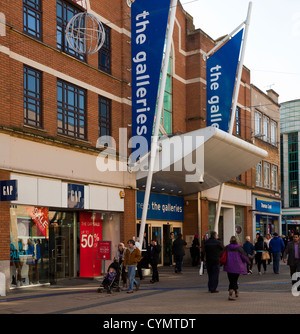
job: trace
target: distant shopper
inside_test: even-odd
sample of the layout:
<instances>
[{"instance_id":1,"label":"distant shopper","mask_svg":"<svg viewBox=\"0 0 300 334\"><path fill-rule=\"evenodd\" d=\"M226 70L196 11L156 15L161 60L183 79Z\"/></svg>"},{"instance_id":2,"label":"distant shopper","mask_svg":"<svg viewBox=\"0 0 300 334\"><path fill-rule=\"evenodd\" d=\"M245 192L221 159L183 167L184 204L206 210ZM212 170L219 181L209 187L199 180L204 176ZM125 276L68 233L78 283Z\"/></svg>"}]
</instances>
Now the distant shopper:
<instances>
[{"instance_id":1,"label":"distant shopper","mask_svg":"<svg viewBox=\"0 0 300 334\"><path fill-rule=\"evenodd\" d=\"M170 236L166 244L165 252L167 257L168 263L169 261L169 266L172 266L173 264L173 256L172 249L173 243L175 240L174 232L170 232Z\"/></svg>"},{"instance_id":2,"label":"distant shopper","mask_svg":"<svg viewBox=\"0 0 300 334\"><path fill-rule=\"evenodd\" d=\"M238 288L238 279L240 274L247 274L246 266L244 265L250 263L247 256L246 252L243 250L242 246L239 245L235 236L232 236L230 240L230 244L226 246L224 251L228 252L227 253L227 260L223 270L228 273L227 274L229 282L229 295L228 300L236 300L233 296L234 291L236 299L239 295Z\"/></svg>"},{"instance_id":3,"label":"distant shopper","mask_svg":"<svg viewBox=\"0 0 300 334\"><path fill-rule=\"evenodd\" d=\"M159 255L161 251L161 246L153 239L151 242L150 246L148 246L147 251L147 257L152 268L152 278L150 281L150 283L154 283L159 281L159 275L157 265L158 267L159 259Z\"/></svg>"},{"instance_id":4,"label":"distant shopper","mask_svg":"<svg viewBox=\"0 0 300 334\"><path fill-rule=\"evenodd\" d=\"M137 291L139 288L139 284L135 279L136 266L141 259L141 253L138 247L135 246L135 241L131 239L127 243L128 247L125 252L124 259L124 265L128 272L129 288L130 289L126 292L129 293L133 293L133 285L135 285Z\"/></svg>"},{"instance_id":5,"label":"distant shopper","mask_svg":"<svg viewBox=\"0 0 300 334\"><path fill-rule=\"evenodd\" d=\"M281 254L285 247L283 240L277 235L279 234L275 232L269 244L270 249L272 253L273 259L273 271L275 274L279 274L279 264L281 256Z\"/></svg>"},{"instance_id":6,"label":"distant shopper","mask_svg":"<svg viewBox=\"0 0 300 334\"><path fill-rule=\"evenodd\" d=\"M198 235L195 235L193 241L192 240L192 245L190 249L190 252L192 260L192 266L195 266L199 265L200 259L200 244Z\"/></svg>"},{"instance_id":7,"label":"distant shopper","mask_svg":"<svg viewBox=\"0 0 300 334\"><path fill-rule=\"evenodd\" d=\"M204 255L206 263L206 267L208 275L208 288L209 292L214 293L220 292L217 289L219 281L219 279L220 263L219 263L223 249L224 248L220 240L218 240L218 235L214 230L211 234L210 238L205 242L204 247Z\"/></svg>"},{"instance_id":8,"label":"distant shopper","mask_svg":"<svg viewBox=\"0 0 300 334\"><path fill-rule=\"evenodd\" d=\"M187 244L185 240L183 240L183 238L182 234L179 233L175 241L173 242L172 251L174 255L176 264L175 267L175 273L182 274L182 266L183 258L185 254L184 246L188 245Z\"/></svg>"},{"instance_id":9,"label":"distant shopper","mask_svg":"<svg viewBox=\"0 0 300 334\"><path fill-rule=\"evenodd\" d=\"M261 275L261 267L262 265L264 269L264 273L265 273L267 269L266 266L266 260L263 260L262 255L263 252L267 250L267 245L264 241L264 239L261 235L260 237L259 235L258 240L255 244L255 252L256 250L255 258L258 270L258 274Z\"/></svg>"},{"instance_id":10,"label":"distant shopper","mask_svg":"<svg viewBox=\"0 0 300 334\"><path fill-rule=\"evenodd\" d=\"M299 235L294 233L293 237L293 241L289 242L285 250L283 259L284 263L288 262L287 263L290 267L290 275L292 279L292 284L294 285L295 284L297 280L295 280L293 276L296 272L300 273L300 248ZM287 261L286 259L287 255L288 257Z\"/></svg>"},{"instance_id":11,"label":"distant shopper","mask_svg":"<svg viewBox=\"0 0 300 334\"><path fill-rule=\"evenodd\" d=\"M250 242L250 236L246 236L245 240L247 241L243 244L243 249L247 255L249 262L248 264L247 262L247 270L248 274L252 274L253 261L254 257L255 249L254 245Z\"/></svg>"}]
</instances>

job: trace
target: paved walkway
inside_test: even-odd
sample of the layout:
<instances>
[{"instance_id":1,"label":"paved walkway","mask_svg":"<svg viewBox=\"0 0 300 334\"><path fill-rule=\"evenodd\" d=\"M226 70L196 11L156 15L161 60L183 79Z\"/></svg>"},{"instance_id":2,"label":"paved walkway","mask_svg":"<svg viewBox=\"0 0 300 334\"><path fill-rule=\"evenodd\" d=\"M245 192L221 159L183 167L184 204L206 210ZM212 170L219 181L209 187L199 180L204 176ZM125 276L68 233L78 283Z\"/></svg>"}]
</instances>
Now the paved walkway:
<instances>
[{"instance_id":1,"label":"paved walkway","mask_svg":"<svg viewBox=\"0 0 300 334\"><path fill-rule=\"evenodd\" d=\"M150 277L146 277L141 283L140 290L128 295L126 291L116 292L112 294L102 293L96 293L100 282L92 279L76 279L59 281L57 285L49 286L40 286L11 290L6 297L0 297L0 314L86 314L109 315L136 314L157 315L185 315L190 318L194 315L209 314L300 314L300 297L293 296L291 289L291 283L289 275L289 267L281 262L279 275L273 274L272 266L268 264L268 272L259 276L255 265L252 275L241 276L239 280L240 286L240 297L234 301L228 301L228 282L226 272L220 271L219 293L212 294L207 291L207 273L199 277L199 267L183 266L184 273L180 275L174 273L173 268L169 267L159 268L160 282L154 284L150 284Z\"/></svg>"}]
</instances>

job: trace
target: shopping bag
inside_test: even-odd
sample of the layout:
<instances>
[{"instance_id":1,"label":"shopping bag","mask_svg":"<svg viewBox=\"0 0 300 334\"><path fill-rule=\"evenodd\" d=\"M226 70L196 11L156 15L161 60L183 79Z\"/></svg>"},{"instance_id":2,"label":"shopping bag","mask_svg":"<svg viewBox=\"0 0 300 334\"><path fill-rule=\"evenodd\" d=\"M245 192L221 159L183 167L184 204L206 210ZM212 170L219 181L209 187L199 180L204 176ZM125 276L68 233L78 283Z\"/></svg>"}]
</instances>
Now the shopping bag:
<instances>
[{"instance_id":1,"label":"shopping bag","mask_svg":"<svg viewBox=\"0 0 300 334\"><path fill-rule=\"evenodd\" d=\"M199 272L200 277L202 274L203 276L203 261L201 261Z\"/></svg>"},{"instance_id":2,"label":"shopping bag","mask_svg":"<svg viewBox=\"0 0 300 334\"><path fill-rule=\"evenodd\" d=\"M269 260L270 258L269 252L267 251L263 251L262 254L262 260Z\"/></svg>"},{"instance_id":3,"label":"shopping bag","mask_svg":"<svg viewBox=\"0 0 300 334\"><path fill-rule=\"evenodd\" d=\"M227 251L225 250L222 255L219 262L220 262L221 265L225 265L227 261Z\"/></svg>"}]
</instances>

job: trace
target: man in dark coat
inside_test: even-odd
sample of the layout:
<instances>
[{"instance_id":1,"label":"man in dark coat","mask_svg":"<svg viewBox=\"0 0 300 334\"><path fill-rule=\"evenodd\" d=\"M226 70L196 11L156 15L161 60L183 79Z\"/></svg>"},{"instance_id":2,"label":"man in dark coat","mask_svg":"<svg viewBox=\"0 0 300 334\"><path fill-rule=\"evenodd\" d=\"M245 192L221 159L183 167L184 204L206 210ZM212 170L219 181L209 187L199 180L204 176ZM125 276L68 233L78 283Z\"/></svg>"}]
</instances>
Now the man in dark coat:
<instances>
[{"instance_id":1,"label":"man in dark coat","mask_svg":"<svg viewBox=\"0 0 300 334\"><path fill-rule=\"evenodd\" d=\"M159 280L159 276L157 267L159 262L159 255L161 251L161 246L157 244L156 240L151 240L151 244L147 249L147 257L152 268L152 279L149 281L152 283L158 282Z\"/></svg>"},{"instance_id":2,"label":"man in dark coat","mask_svg":"<svg viewBox=\"0 0 300 334\"><path fill-rule=\"evenodd\" d=\"M203 248L204 252L204 255L206 259L206 265L208 276L208 288L211 293L215 293L219 292L217 289L219 278L220 265L219 261L224 248L220 240L218 240L218 234L215 232L211 232L211 237L205 243Z\"/></svg>"},{"instance_id":3,"label":"man in dark coat","mask_svg":"<svg viewBox=\"0 0 300 334\"><path fill-rule=\"evenodd\" d=\"M179 233L175 241L173 242L172 251L174 255L176 264L175 267L175 273L183 274L182 273L182 264L183 258L185 254L184 246L187 245L186 241L184 240L182 234Z\"/></svg>"},{"instance_id":4,"label":"man in dark coat","mask_svg":"<svg viewBox=\"0 0 300 334\"><path fill-rule=\"evenodd\" d=\"M297 281L297 274L295 273L300 273L300 245L299 236L300 235L296 234L293 237L293 241L292 241L288 243L284 253L283 261L286 262L286 256L288 256L287 264L290 266L290 273L292 280L292 285L294 285ZM294 277L292 276L296 274Z\"/></svg>"}]
</instances>

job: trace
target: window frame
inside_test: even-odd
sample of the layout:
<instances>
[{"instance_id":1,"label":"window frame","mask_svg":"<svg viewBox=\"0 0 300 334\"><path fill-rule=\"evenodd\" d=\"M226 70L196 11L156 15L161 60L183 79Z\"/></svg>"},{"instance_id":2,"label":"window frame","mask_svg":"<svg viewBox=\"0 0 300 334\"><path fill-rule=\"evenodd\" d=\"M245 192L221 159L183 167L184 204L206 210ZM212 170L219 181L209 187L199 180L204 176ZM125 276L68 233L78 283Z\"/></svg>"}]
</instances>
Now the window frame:
<instances>
[{"instance_id":1,"label":"window frame","mask_svg":"<svg viewBox=\"0 0 300 334\"><path fill-rule=\"evenodd\" d=\"M87 101L87 91L83 88L63 80L57 78L57 130L58 134L67 136L76 139L87 140L87 107L86 109ZM70 129L72 126L69 121L70 119L74 119L74 124L73 126L74 130ZM74 96L74 105L69 103L72 97L72 93ZM81 104L80 97L84 96L83 107ZM59 91L60 87L62 92L61 95L61 102L59 96ZM84 121L83 127L80 126L80 122ZM83 129L83 134L81 133L80 129ZM58 125L61 120L61 127Z\"/></svg>"},{"instance_id":2,"label":"window frame","mask_svg":"<svg viewBox=\"0 0 300 334\"><path fill-rule=\"evenodd\" d=\"M42 40L42 1L40 0L23 0L23 31L24 33L33 37L39 40ZM35 22L35 29L30 29L29 24L29 16L31 16Z\"/></svg>"},{"instance_id":3,"label":"window frame","mask_svg":"<svg viewBox=\"0 0 300 334\"><path fill-rule=\"evenodd\" d=\"M24 124L30 126L41 128L43 127L43 117L42 84L42 72L29 66L25 65L23 67L23 116ZM36 90L34 91L29 89L29 75L34 76ZM34 105L38 111L34 111L35 116L34 119L30 117L29 112L30 109L28 107L29 104ZM29 74L30 70L31 74ZM36 116L39 115L39 117Z\"/></svg>"},{"instance_id":4,"label":"window frame","mask_svg":"<svg viewBox=\"0 0 300 334\"><path fill-rule=\"evenodd\" d=\"M98 97L98 133L99 137L106 136L111 136L111 100L100 95ZM101 106L105 104L106 110L106 114L103 118L101 113L102 109ZM105 129L105 133L101 131L101 129Z\"/></svg>"},{"instance_id":5,"label":"window frame","mask_svg":"<svg viewBox=\"0 0 300 334\"><path fill-rule=\"evenodd\" d=\"M111 54L112 56L111 49L111 28L103 24L103 26L105 33L105 38L104 42L102 46L98 52L98 69L106 73L111 74ZM102 55L105 59L105 60L109 60L104 62L106 64L103 64L101 60L102 59Z\"/></svg>"}]
</instances>

